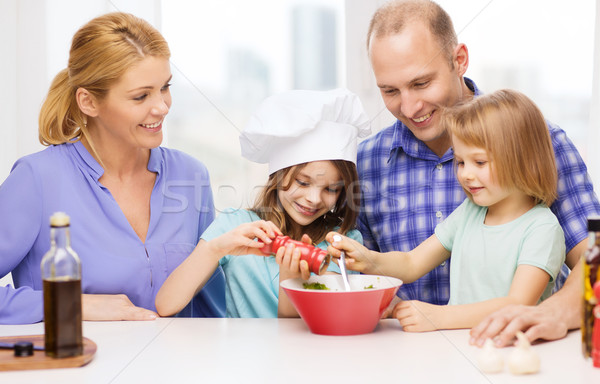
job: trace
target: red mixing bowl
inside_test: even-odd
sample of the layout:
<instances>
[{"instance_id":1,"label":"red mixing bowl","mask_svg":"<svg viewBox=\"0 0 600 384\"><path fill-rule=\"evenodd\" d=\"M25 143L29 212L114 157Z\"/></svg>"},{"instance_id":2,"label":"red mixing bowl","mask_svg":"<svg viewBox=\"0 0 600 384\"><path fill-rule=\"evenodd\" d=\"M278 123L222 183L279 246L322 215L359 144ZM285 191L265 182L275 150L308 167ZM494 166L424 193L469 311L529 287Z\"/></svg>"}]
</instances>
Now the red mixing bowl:
<instances>
[{"instance_id":1,"label":"red mixing bowl","mask_svg":"<svg viewBox=\"0 0 600 384\"><path fill-rule=\"evenodd\" d=\"M349 281L352 291L344 291L341 275L326 275L318 276L314 275L307 281L300 279L289 279L280 283L281 286L312 333L326 335L358 335L372 332L377 325L383 312L391 302L402 283L399 279L391 277L374 275L348 275ZM323 284L330 290L304 289L304 284L318 283Z\"/></svg>"}]
</instances>

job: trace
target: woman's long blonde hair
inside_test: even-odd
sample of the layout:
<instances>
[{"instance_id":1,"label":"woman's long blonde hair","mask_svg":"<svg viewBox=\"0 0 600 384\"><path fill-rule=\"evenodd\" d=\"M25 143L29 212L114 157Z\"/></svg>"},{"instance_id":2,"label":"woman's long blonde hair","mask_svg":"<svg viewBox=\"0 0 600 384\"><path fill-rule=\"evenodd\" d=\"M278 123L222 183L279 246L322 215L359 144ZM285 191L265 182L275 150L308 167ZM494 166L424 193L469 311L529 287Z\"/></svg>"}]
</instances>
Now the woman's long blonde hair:
<instances>
[{"instance_id":1,"label":"woman's long blonde hair","mask_svg":"<svg viewBox=\"0 0 600 384\"><path fill-rule=\"evenodd\" d=\"M129 68L148 56L170 58L170 52L167 42L155 28L144 20L127 13L116 12L103 15L92 20L77 31L73 38L69 56L68 67L57 74L52 83L39 115L39 140L44 145L60 144L77 141L84 137L89 141L89 135L86 128L88 118L79 109L76 99L76 91L82 87L99 100L103 99L112 85L116 83Z\"/></svg>"},{"instance_id":2,"label":"woman's long blonde hair","mask_svg":"<svg viewBox=\"0 0 600 384\"><path fill-rule=\"evenodd\" d=\"M552 142L546 122L541 112L534 102L522 93L512 90L500 90L493 93L476 97L471 101L445 111L441 122L453 136L467 144L485 149L491 161L492 173L498 184L506 188L515 188L534 198L536 202L550 206L557 197L557 185L558 179ZM465 190L468 197L473 197Z\"/></svg>"},{"instance_id":3,"label":"woman's long blonde hair","mask_svg":"<svg viewBox=\"0 0 600 384\"><path fill-rule=\"evenodd\" d=\"M339 172L344 184L343 188L332 211L318 218L306 227L301 227L290 218L279 201L278 190L287 190L291 188L297 175L308 163L296 165L282 169L270 175L267 184L259 195L252 210L262 219L272 221L285 234L296 240L300 240L304 233L310 236L315 245L322 242L328 232L339 226L339 232L343 234L355 227L360 205L360 189L358 181L358 176L355 164L349 161L341 160L330 160Z\"/></svg>"}]
</instances>

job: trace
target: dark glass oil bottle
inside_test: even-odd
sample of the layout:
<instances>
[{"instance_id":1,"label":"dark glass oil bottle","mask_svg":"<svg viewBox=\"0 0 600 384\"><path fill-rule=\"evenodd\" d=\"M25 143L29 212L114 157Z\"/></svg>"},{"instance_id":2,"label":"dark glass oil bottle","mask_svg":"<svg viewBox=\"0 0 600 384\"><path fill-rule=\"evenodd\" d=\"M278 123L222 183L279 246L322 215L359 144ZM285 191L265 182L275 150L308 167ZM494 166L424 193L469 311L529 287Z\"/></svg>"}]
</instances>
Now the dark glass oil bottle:
<instances>
[{"instance_id":1,"label":"dark glass oil bottle","mask_svg":"<svg viewBox=\"0 0 600 384\"><path fill-rule=\"evenodd\" d=\"M600 217L588 218L588 248L583 256L584 279L583 284L583 308L581 334L582 336L582 350L585 358L589 357L592 351L592 337L594 326L594 308L598 303L593 291L594 283L600 279Z\"/></svg>"},{"instance_id":2,"label":"dark glass oil bottle","mask_svg":"<svg viewBox=\"0 0 600 384\"><path fill-rule=\"evenodd\" d=\"M70 245L70 218L65 213L57 212L50 219L51 231L50 235L51 243L50 249L44 256L41 263L41 270L43 282L45 335L45 355L58 358L77 356L83 354L82 317L81 292L81 266L79 258Z\"/></svg>"}]
</instances>

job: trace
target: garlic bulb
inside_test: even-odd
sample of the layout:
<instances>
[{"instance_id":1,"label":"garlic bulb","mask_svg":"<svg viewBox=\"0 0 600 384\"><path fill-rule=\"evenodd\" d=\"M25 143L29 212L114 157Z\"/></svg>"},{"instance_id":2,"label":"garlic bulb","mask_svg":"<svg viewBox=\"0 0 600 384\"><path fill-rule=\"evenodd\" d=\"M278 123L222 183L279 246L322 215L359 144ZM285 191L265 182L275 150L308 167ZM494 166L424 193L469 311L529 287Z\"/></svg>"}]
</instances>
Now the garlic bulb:
<instances>
[{"instance_id":1,"label":"garlic bulb","mask_svg":"<svg viewBox=\"0 0 600 384\"><path fill-rule=\"evenodd\" d=\"M538 354L532 349L527 337L521 332L517 332L518 344L509 356L507 361L510 372L514 374L529 374L538 372L540 369L540 360Z\"/></svg>"},{"instance_id":2,"label":"garlic bulb","mask_svg":"<svg viewBox=\"0 0 600 384\"><path fill-rule=\"evenodd\" d=\"M482 350L477 360L478 366L481 371L485 373L497 373L502 371L504 363L501 355L494 345L491 339L487 338L485 342Z\"/></svg>"}]
</instances>

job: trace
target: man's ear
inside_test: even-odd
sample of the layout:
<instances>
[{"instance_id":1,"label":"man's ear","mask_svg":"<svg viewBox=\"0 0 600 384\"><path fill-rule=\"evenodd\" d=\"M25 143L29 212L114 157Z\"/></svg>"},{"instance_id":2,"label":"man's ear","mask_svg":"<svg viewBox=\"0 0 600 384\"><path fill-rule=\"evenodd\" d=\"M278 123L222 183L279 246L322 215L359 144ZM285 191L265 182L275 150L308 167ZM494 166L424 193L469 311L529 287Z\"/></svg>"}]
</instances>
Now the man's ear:
<instances>
[{"instance_id":1,"label":"man's ear","mask_svg":"<svg viewBox=\"0 0 600 384\"><path fill-rule=\"evenodd\" d=\"M76 92L76 97L77 103L81 111L85 114L91 117L97 116L99 112L98 109L98 102L96 98L89 92L84 88L78 88Z\"/></svg>"},{"instance_id":2,"label":"man's ear","mask_svg":"<svg viewBox=\"0 0 600 384\"><path fill-rule=\"evenodd\" d=\"M454 64L457 70L458 76L462 76L466 73L469 63L469 59L468 50L465 44L459 43L455 48L453 56Z\"/></svg>"}]
</instances>

